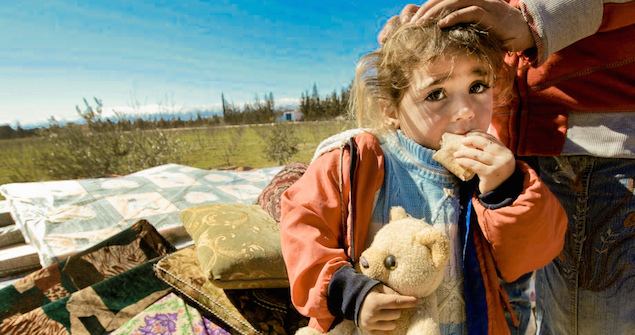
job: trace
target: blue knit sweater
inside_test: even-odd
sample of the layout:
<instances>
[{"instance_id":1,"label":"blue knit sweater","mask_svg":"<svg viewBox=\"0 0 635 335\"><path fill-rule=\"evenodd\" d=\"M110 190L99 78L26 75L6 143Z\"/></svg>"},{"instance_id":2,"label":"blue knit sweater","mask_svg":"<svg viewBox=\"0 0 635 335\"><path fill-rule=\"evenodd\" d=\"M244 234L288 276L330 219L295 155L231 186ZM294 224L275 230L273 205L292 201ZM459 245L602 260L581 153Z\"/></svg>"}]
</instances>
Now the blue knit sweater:
<instances>
[{"instance_id":1,"label":"blue knit sweater","mask_svg":"<svg viewBox=\"0 0 635 335\"><path fill-rule=\"evenodd\" d=\"M402 206L411 217L424 220L446 234L450 240L451 258L445 270L445 279L437 291L441 334L467 334L465 310L465 300L463 295L462 242L459 224L460 207L459 196L460 181L439 163L432 159L434 150L421 146L397 130L379 138L384 155L384 162L385 173L384 182L378 193L373 211L373 225L379 226L388 222L390 209L395 206Z\"/></svg>"}]
</instances>

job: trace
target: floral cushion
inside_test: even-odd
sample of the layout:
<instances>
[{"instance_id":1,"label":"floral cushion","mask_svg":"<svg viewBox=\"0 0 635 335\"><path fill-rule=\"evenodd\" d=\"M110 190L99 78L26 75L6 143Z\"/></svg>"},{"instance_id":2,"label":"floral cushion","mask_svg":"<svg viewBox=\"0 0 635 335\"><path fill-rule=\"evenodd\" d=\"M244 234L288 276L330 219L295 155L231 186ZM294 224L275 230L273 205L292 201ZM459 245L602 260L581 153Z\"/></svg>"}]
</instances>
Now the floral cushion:
<instances>
[{"instance_id":1,"label":"floral cushion","mask_svg":"<svg viewBox=\"0 0 635 335\"><path fill-rule=\"evenodd\" d=\"M155 271L158 277L173 287L190 301L213 316L212 322L225 325L232 330L241 334L294 334L298 328L307 325L308 319L300 315L292 306L290 302L290 293L288 288L266 289L253 289L225 290L211 283L202 272L195 245L181 250L162 259L155 266Z\"/></svg>"},{"instance_id":2,"label":"floral cushion","mask_svg":"<svg viewBox=\"0 0 635 335\"><path fill-rule=\"evenodd\" d=\"M282 256L281 250L279 225L259 205L229 204L213 204L184 209L180 214L180 218L194 242L202 269L213 284L226 289L267 288L283 288L289 286L286 270Z\"/></svg>"},{"instance_id":3,"label":"floral cushion","mask_svg":"<svg viewBox=\"0 0 635 335\"><path fill-rule=\"evenodd\" d=\"M256 200L254 204L259 205L277 222L280 222L281 210L280 200L283 193L304 174L308 166L307 164L299 162L295 162L286 166L278 173L274 177L268 185L263 190Z\"/></svg>"}]
</instances>

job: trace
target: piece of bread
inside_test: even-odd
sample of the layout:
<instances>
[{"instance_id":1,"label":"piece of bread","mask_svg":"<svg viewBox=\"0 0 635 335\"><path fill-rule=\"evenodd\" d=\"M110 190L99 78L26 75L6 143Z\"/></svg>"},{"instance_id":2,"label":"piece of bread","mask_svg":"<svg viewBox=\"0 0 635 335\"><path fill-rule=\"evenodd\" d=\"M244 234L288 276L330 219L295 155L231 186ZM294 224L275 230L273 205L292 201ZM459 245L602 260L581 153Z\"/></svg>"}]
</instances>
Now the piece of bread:
<instances>
[{"instance_id":1,"label":"piece of bread","mask_svg":"<svg viewBox=\"0 0 635 335\"><path fill-rule=\"evenodd\" d=\"M464 168L457 163L453 155L459 148L461 139L466 136L449 133L442 134L442 139L440 143L440 149L433 155L433 159L437 161L447 168L452 173L462 180L467 181L473 178L475 174L472 170Z\"/></svg>"}]
</instances>

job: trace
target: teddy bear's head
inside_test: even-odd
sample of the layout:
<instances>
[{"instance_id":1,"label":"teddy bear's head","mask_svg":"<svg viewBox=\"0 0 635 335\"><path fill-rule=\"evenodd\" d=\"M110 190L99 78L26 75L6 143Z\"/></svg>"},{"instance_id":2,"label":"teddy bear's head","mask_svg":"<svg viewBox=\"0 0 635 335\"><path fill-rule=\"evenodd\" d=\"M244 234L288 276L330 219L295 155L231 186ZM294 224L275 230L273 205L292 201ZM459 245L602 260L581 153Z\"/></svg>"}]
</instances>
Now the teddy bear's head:
<instances>
[{"instance_id":1,"label":"teddy bear's head","mask_svg":"<svg viewBox=\"0 0 635 335\"><path fill-rule=\"evenodd\" d=\"M403 295L419 297L426 297L436 290L443 279L444 273L444 267L448 260L450 255L448 238L444 233L437 230L423 220L415 219L407 215L403 207L393 207L390 212L390 222L384 226L377 232L371 245L363 252L359 263L361 273L378 280Z\"/></svg>"}]
</instances>

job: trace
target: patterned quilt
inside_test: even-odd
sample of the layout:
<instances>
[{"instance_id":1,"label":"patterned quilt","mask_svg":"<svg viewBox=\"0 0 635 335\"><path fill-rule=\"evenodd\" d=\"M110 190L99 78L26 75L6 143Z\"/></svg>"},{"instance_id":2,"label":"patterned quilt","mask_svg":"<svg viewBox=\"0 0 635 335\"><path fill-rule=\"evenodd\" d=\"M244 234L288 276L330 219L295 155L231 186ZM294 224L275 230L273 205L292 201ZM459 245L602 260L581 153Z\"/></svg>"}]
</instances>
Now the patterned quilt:
<instances>
[{"instance_id":1,"label":"patterned quilt","mask_svg":"<svg viewBox=\"0 0 635 335\"><path fill-rule=\"evenodd\" d=\"M205 170L176 164L168 164L120 177L61 181L7 184L0 186L0 193L7 199L12 216L28 242L37 248L42 266L47 266L94 245L124 230L140 219L145 219L173 244L189 239L178 217L180 210L193 206L216 203L233 203L252 204L269 181L283 168L279 167L242 171Z\"/></svg>"}]
</instances>

